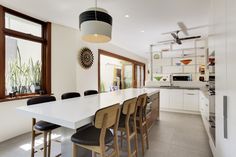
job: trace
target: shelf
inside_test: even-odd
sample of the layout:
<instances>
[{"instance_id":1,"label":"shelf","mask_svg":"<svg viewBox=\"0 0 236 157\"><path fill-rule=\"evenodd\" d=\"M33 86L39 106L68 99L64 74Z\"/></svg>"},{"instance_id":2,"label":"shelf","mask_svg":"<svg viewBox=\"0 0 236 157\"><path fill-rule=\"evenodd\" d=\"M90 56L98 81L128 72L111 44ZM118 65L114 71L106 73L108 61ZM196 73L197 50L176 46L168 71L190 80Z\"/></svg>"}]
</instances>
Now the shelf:
<instances>
[{"instance_id":1,"label":"shelf","mask_svg":"<svg viewBox=\"0 0 236 157\"><path fill-rule=\"evenodd\" d=\"M199 66L204 64L190 64L186 65L160 65L156 67L165 67L172 66L176 67L187 66L194 66L199 65Z\"/></svg>"},{"instance_id":2,"label":"shelf","mask_svg":"<svg viewBox=\"0 0 236 157\"><path fill-rule=\"evenodd\" d=\"M176 49L165 51L160 51L163 52L169 52L176 51L180 51L183 52L181 51L192 50L200 50L198 49L203 50L206 48L204 47L195 47L193 48L186 48L180 49Z\"/></svg>"},{"instance_id":3,"label":"shelf","mask_svg":"<svg viewBox=\"0 0 236 157\"><path fill-rule=\"evenodd\" d=\"M179 59L184 58L182 59L187 58L203 58L206 56L202 55L195 55L197 56L193 55L195 56L189 56L175 57L163 57L159 59L153 59L156 60L169 59L176 59L174 58L178 59L179 57Z\"/></svg>"}]
</instances>

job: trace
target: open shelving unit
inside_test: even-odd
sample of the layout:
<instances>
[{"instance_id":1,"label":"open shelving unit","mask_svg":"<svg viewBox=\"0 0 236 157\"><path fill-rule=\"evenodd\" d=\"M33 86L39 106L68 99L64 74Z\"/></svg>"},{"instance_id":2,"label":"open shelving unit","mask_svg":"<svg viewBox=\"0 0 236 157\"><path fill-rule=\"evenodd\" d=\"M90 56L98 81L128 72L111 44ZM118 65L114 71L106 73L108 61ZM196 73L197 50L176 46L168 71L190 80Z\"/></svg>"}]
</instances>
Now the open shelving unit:
<instances>
[{"instance_id":1,"label":"open shelving unit","mask_svg":"<svg viewBox=\"0 0 236 157\"><path fill-rule=\"evenodd\" d=\"M158 51L155 51L151 54L153 54L152 58L153 68L153 73L154 75L158 74L187 73L192 74L192 77L194 81L199 79L200 76L204 76L206 78L205 76L207 64L207 44L205 39L196 39L198 40L193 40L186 42L183 43L183 45L179 45L173 44L165 45L165 47L162 46ZM188 65L184 65L181 61L181 60L185 60L183 59L191 59L192 61ZM205 68L205 72L203 75L199 70L200 67Z\"/></svg>"}]
</instances>

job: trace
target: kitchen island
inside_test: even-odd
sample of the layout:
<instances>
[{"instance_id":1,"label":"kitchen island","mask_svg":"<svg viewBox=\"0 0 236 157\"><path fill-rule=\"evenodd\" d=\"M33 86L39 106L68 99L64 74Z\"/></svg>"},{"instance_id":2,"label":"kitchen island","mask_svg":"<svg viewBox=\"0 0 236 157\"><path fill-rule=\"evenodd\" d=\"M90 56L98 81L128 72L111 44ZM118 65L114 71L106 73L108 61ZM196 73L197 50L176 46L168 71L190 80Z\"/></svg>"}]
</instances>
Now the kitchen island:
<instances>
[{"instance_id":1,"label":"kitchen island","mask_svg":"<svg viewBox=\"0 0 236 157\"><path fill-rule=\"evenodd\" d=\"M147 114L151 117L148 118L149 122L149 128L155 120L158 119L159 111L159 95L159 90L150 88L138 88L136 89L128 89L94 95L83 97L75 98L64 100L57 100L59 101L45 103L31 106L23 106L16 109L23 115L28 116L32 118L36 118L38 120L42 120L59 125L61 126L62 142L62 157L67 157L71 156L72 150L72 143L70 140L71 135L76 131L76 129L87 124L91 123L95 114L97 110L118 103L122 104L126 100L136 97L142 94L147 93L149 97L150 104L149 108L151 111ZM80 150L79 156L89 156L91 155L88 151Z\"/></svg>"}]
</instances>

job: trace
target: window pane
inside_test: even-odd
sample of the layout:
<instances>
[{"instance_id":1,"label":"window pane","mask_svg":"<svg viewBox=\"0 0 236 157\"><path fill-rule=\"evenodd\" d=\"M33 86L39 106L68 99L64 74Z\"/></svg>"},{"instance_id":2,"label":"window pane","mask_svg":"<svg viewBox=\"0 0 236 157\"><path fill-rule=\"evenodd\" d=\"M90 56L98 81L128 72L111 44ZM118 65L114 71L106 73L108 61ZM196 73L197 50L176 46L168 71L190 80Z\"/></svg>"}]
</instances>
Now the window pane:
<instances>
[{"instance_id":1,"label":"window pane","mask_svg":"<svg viewBox=\"0 0 236 157\"><path fill-rule=\"evenodd\" d=\"M12 15L8 13L6 13L5 16L5 27L12 30L18 31L23 33L30 34L35 36L42 37L42 25L40 24L35 23L28 20L26 20L22 18Z\"/></svg>"},{"instance_id":2,"label":"window pane","mask_svg":"<svg viewBox=\"0 0 236 157\"><path fill-rule=\"evenodd\" d=\"M41 88L41 73L42 65L41 58L42 44L40 43L30 41L6 36L6 67L5 71L6 89L6 95L10 95L8 94L16 92L16 94L22 94L39 92Z\"/></svg>"}]
</instances>

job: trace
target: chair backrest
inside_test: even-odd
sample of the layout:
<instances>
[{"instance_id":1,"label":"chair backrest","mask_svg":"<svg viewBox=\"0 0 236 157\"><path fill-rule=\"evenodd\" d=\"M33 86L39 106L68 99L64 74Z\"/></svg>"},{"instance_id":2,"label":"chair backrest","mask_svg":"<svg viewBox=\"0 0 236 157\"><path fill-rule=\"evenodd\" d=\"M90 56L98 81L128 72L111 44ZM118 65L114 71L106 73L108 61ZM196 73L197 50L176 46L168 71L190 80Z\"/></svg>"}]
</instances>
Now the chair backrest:
<instances>
[{"instance_id":1,"label":"chair backrest","mask_svg":"<svg viewBox=\"0 0 236 157\"><path fill-rule=\"evenodd\" d=\"M95 127L99 129L104 129L109 128L113 126L118 125L119 120L120 108L120 104L116 104L111 106L98 110L95 115Z\"/></svg>"},{"instance_id":2,"label":"chair backrest","mask_svg":"<svg viewBox=\"0 0 236 157\"><path fill-rule=\"evenodd\" d=\"M76 92L67 92L69 93L65 93L61 95L61 98L62 100L67 99L78 97L80 97L80 93Z\"/></svg>"},{"instance_id":3,"label":"chair backrest","mask_svg":"<svg viewBox=\"0 0 236 157\"><path fill-rule=\"evenodd\" d=\"M54 101L56 101L56 98L54 96L50 96L44 95L46 96L39 96L31 98L27 101L27 104L28 106L37 104L49 102Z\"/></svg>"},{"instance_id":4,"label":"chair backrest","mask_svg":"<svg viewBox=\"0 0 236 157\"><path fill-rule=\"evenodd\" d=\"M98 91L96 90L86 90L88 91L84 91L84 96L92 95L97 94L98 94Z\"/></svg>"},{"instance_id":5,"label":"chair backrest","mask_svg":"<svg viewBox=\"0 0 236 157\"><path fill-rule=\"evenodd\" d=\"M138 112L138 116L142 117L145 116L146 112L147 102L147 94L145 93L146 94L139 95L137 101Z\"/></svg>"},{"instance_id":6,"label":"chair backrest","mask_svg":"<svg viewBox=\"0 0 236 157\"><path fill-rule=\"evenodd\" d=\"M125 115L129 114L130 115L134 114L136 111L137 107L137 103L135 102L137 102L137 98L131 98L133 99L126 100L123 104L122 113Z\"/></svg>"}]
</instances>

